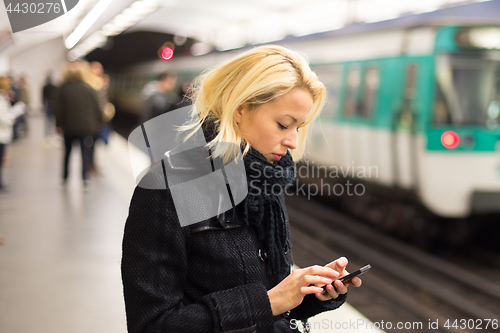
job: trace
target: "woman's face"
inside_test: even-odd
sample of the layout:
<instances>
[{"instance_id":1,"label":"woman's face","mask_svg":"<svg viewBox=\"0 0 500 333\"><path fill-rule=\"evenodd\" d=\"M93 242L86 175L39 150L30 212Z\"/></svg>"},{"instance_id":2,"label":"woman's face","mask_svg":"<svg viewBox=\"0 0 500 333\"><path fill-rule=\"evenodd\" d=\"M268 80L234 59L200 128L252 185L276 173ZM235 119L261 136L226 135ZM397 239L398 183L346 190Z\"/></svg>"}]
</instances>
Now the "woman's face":
<instances>
[{"instance_id":1,"label":"woman's face","mask_svg":"<svg viewBox=\"0 0 500 333\"><path fill-rule=\"evenodd\" d=\"M291 91L251 111L244 105L238 108L234 115L234 118L238 125L243 137L252 147L258 151L270 162L278 161L281 157L285 155L288 149L295 149L297 145L298 130L303 124L312 107L313 103L311 94L307 89L299 88L293 88Z\"/></svg>"}]
</instances>

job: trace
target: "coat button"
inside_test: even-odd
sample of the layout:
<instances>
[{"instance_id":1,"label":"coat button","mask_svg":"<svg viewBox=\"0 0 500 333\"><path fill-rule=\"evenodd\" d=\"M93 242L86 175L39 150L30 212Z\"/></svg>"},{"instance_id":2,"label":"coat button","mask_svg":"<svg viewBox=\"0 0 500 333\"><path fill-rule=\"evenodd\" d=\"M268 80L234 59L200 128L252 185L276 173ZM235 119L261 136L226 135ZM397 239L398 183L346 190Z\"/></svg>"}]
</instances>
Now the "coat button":
<instances>
[{"instance_id":1,"label":"coat button","mask_svg":"<svg viewBox=\"0 0 500 333\"><path fill-rule=\"evenodd\" d=\"M267 252L263 249L259 249L258 251L258 255L261 260L264 261L265 261L266 258L267 260Z\"/></svg>"}]
</instances>

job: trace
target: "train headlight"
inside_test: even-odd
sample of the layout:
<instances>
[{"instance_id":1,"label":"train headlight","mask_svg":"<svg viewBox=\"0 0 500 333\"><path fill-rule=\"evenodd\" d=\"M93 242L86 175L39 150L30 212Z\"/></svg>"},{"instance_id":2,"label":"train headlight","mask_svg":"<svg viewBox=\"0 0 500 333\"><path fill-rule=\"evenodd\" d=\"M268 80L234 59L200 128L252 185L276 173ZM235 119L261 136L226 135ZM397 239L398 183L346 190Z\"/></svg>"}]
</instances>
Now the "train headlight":
<instances>
[{"instance_id":1,"label":"train headlight","mask_svg":"<svg viewBox=\"0 0 500 333\"><path fill-rule=\"evenodd\" d=\"M449 149L451 149L455 148L459 145L460 141L460 137L459 136L456 132L452 131L448 131L444 133L443 133L441 137L441 142L443 146Z\"/></svg>"}]
</instances>

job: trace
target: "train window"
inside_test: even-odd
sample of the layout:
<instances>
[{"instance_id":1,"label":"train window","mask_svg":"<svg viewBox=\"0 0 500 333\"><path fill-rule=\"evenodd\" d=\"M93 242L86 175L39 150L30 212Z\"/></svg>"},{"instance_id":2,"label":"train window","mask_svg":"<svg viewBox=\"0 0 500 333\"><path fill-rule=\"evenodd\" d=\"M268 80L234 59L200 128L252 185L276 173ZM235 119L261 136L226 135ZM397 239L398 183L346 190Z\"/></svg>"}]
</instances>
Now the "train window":
<instances>
[{"instance_id":1,"label":"train window","mask_svg":"<svg viewBox=\"0 0 500 333\"><path fill-rule=\"evenodd\" d=\"M374 66L369 66L366 72L363 99L360 110L360 115L365 118L369 118L372 116L376 101L376 98L379 86L379 71L378 67Z\"/></svg>"},{"instance_id":2,"label":"train window","mask_svg":"<svg viewBox=\"0 0 500 333\"><path fill-rule=\"evenodd\" d=\"M327 94L327 99L325 105L321 114L322 117L328 117L333 115L337 109L339 92L341 79L341 70L340 66L334 65L317 66L314 69L320 81L324 84Z\"/></svg>"},{"instance_id":3,"label":"train window","mask_svg":"<svg viewBox=\"0 0 500 333\"><path fill-rule=\"evenodd\" d=\"M355 115L359 105L358 100L358 95L361 78L360 75L360 71L358 67L351 67L348 74L347 81L347 88L345 96L344 107L344 115L349 117Z\"/></svg>"},{"instance_id":4,"label":"train window","mask_svg":"<svg viewBox=\"0 0 500 333\"><path fill-rule=\"evenodd\" d=\"M412 129L415 124L415 106L414 101L416 97L417 72L418 68L416 64L412 63L407 66L406 81L403 98L403 102L402 109L398 112L400 112L397 126L400 128Z\"/></svg>"},{"instance_id":5,"label":"train window","mask_svg":"<svg viewBox=\"0 0 500 333\"><path fill-rule=\"evenodd\" d=\"M475 125L495 127L499 124L500 88L500 60L496 57L489 58L483 55L442 55L438 57L437 67L437 88L433 123L438 124Z\"/></svg>"},{"instance_id":6,"label":"train window","mask_svg":"<svg viewBox=\"0 0 500 333\"><path fill-rule=\"evenodd\" d=\"M443 93L442 89L440 85L438 85L436 91L436 98L434 108L433 123L436 125L447 125L451 123L451 115L449 106L447 101Z\"/></svg>"}]
</instances>

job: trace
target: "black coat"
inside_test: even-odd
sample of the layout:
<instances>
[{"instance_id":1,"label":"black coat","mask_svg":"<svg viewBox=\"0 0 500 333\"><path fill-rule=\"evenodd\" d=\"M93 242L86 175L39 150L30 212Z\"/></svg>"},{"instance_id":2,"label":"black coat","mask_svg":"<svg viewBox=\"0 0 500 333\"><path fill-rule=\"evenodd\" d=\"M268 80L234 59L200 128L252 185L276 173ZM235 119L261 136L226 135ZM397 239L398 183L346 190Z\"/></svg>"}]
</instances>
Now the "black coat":
<instances>
[{"instance_id":1,"label":"black coat","mask_svg":"<svg viewBox=\"0 0 500 333\"><path fill-rule=\"evenodd\" d=\"M138 186L134 192L125 229L123 243L122 273L128 328L129 333L176 332L190 333L227 332L250 333L291 332L290 318L305 319L324 311L338 308L345 300L345 294L334 300L322 302L313 295L307 295L301 304L290 313L273 317L267 292L287 276L270 276L266 274L265 262L258 255L261 247L253 227L240 224L235 219L225 223L215 218L185 227L180 226L169 190L150 190ZM142 181L158 182L147 178L156 177L162 173L149 173Z\"/></svg>"},{"instance_id":2,"label":"black coat","mask_svg":"<svg viewBox=\"0 0 500 333\"><path fill-rule=\"evenodd\" d=\"M102 120L102 112L97 95L94 89L82 81L72 81L63 84L57 91L55 106L56 126L63 128L65 135L94 135L98 133Z\"/></svg>"}]
</instances>

